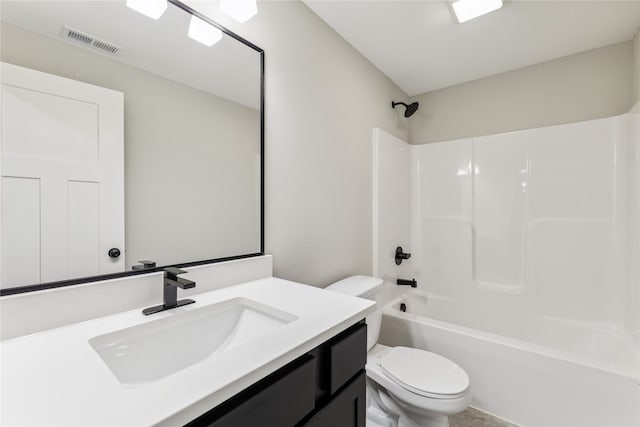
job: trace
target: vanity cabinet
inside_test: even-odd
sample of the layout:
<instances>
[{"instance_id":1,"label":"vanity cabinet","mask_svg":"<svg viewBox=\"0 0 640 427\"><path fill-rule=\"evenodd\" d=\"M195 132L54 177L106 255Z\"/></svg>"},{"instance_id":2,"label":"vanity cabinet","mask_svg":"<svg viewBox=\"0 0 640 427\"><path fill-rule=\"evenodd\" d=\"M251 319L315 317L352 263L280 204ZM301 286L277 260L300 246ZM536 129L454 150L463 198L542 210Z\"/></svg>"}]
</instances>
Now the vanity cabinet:
<instances>
[{"instance_id":1,"label":"vanity cabinet","mask_svg":"<svg viewBox=\"0 0 640 427\"><path fill-rule=\"evenodd\" d=\"M309 427L365 427L365 405L366 397L365 393L366 379L366 373L362 371L348 383L344 389L339 391L327 405L318 411L307 421L299 425Z\"/></svg>"},{"instance_id":2,"label":"vanity cabinet","mask_svg":"<svg viewBox=\"0 0 640 427\"><path fill-rule=\"evenodd\" d=\"M365 427L366 395L365 381L366 347L366 323L360 322L327 341L189 423L188 427L303 427Z\"/></svg>"}]
</instances>

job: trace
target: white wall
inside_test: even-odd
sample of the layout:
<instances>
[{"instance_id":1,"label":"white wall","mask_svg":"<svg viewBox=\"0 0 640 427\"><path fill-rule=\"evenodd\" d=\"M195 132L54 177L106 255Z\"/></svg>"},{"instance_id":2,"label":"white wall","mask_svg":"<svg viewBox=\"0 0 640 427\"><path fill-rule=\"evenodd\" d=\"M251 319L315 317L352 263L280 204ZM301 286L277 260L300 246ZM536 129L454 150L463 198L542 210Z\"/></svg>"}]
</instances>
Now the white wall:
<instances>
[{"instance_id":1,"label":"white wall","mask_svg":"<svg viewBox=\"0 0 640 427\"><path fill-rule=\"evenodd\" d=\"M238 24L220 14L216 3L192 0L189 4L264 49L266 66L266 251L274 255L274 276L321 286L352 274L372 274L372 167L371 129L378 126L406 141L408 134L407 122L389 105L392 100L407 100L405 94L300 1L259 1L259 13L245 24Z\"/></svg>"},{"instance_id":2,"label":"white wall","mask_svg":"<svg viewBox=\"0 0 640 427\"><path fill-rule=\"evenodd\" d=\"M373 275L384 279L385 283L384 291L380 297L381 301L388 300L405 290L395 284L398 278L412 279L410 266L412 259L404 261L398 266L395 262L395 248L401 246L406 253L412 253L411 224L411 209L412 191L411 184L412 166L411 145L377 127L373 132L373 168L374 172L373 181L373 213L374 217L373 232L373 254L374 258Z\"/></svg>"},{"instance_id":3,"label":"white wall","mask_svg":"<svg viewBox=\"0 0 640 427\"><path fill-rule=\"evenodd\" d=\"M627 204L626 209L629 230L626 237L628 246L626 251L627 275L628 288L622 297L626 299L626 321L633 332L636 343L640 344L640 109L628 116L628 142L626 155L627 161Z\"/></svg>"},{"instance_id":4,"label":"white wall","mask_svg":"<svg viewBox=\"0 0 640 427\"><path fill-rule=\"evenodd\" d=\"M128 269L139 260L150 259L162 265L259 252L259 196L257 160L259 155L260 116L258 111L91 52L20 28L4 22L1 26L2 42L0 52L2 61L124 92L125 190L126 263Z\"/></svg>"},{"instance_id":5,"label":"white wall","mask_svg":"<svg viewBox=\"0 0 640 427\"><path fill-rule=\"evenodd\" d=\"M410 143L416 144L495 134L505 132L606 117L626 113L633 105L633 43L629 41L577 54L416 96L410 100L420 102L420 108L410 121Z\"/></svg>"},{"instance_id":6,"label":"white wall","mask_svg":"<svg viewBox=\"0 0 640 427\"><path fill-rule=\"evenodd\" d=\"M635 36L633 43L633 53L634 57L633 70L634 96L634 103L638 103L640 100L640 28Z\"/></svg>"}]
</instances>

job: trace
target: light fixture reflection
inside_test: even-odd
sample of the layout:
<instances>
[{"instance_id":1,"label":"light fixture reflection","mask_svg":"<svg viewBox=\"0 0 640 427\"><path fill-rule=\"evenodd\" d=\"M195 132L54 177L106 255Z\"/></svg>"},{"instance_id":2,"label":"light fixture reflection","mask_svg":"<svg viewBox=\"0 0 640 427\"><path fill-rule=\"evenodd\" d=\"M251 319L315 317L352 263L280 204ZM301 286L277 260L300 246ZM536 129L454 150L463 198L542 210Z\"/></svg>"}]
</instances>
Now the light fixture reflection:
<instances>
[{"instance_id":1,"label":"light fixture reflection","mask_svg":"<svg viewBox=\"0 0 640 427\"><path fill-rule=\"evenodd\" d=\"M211 46L217 42L222 38L222 31L201 19L192 15L189 28L188 35L191 38L207 46Z\"/></svg>"},{"instance_id":2,"label":"light fixture reflection","mask_svg":"<svg viewBox=\"0 0 640 427\"><path fill-rule=\"evenodd\" d=\"M496 10L503 6L503 0L457 0L452 3L453 9L459 22L462 23Z\"/></svg>"},{"instance_id":3,"label":"light fixture reflection","mask_svg":"<svg viewBox=\"0 0 640 427\"><path fill-rule=\"evenodd\" d=\"M257 14L257 5L256 0L221 0L220 5L220 9L228 16L241 23L248 21L252 17Z\"/></svg>"},{"instance_id":4,"label":"light fixture reflection","mask_svg":"<svg viewBox=\"0 0 640 427\"><path fill-rule=\"evenodd\" d=\"M167 8L167 0L127 0L126 5L130 8L144 15L156 20L160 18Z\"/></svg>"}]
</instances>

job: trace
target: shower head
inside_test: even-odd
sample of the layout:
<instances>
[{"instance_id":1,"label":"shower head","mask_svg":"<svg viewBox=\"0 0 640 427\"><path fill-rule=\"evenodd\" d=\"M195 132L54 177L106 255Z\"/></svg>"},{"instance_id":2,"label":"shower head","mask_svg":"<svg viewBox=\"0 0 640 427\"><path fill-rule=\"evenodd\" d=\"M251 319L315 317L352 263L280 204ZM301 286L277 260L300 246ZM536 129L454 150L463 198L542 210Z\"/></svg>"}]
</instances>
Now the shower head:
<instances>
[{"instance_id":1,"label":"shower head","mask_svg":"<svg viewBox=\"0 0 640 427\"><path fill-rule=\"evenodd\" d=\"M406 103L402 102L392 102L392 108L394 108L395 110L396 105L401 105L405 106L405 110L404 117L408 118L412 116L418 109L419 108L419 104L418 102L414 102L408 105Z\"/></svg>"}]
</instances>

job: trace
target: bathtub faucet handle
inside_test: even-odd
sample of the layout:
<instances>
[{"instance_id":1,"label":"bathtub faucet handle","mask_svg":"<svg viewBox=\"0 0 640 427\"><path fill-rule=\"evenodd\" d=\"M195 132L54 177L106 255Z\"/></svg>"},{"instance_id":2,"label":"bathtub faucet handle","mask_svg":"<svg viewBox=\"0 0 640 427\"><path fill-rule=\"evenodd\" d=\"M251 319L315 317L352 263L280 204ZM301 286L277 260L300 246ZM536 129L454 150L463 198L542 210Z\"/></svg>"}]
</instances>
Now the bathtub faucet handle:
<instances>
[{"instance_id":1,"label":"bathtub faucet handle","mask_svg":"<svg viewBox=\"0 0 640 427\"><path fill-rule=\"evenodd\" d=\"M397 285L402 285L411 286L412 288L416 288L417 286L417 281L414 279L410 280L404 279L397 279Z\"/></svg>"},{"instance_id":2,"label":"bathtub faucet handle","mask_svg":"<svg viewBox=\"0 0 640 427\"><path fill-rule=\"evenodd\" d=\"M400 265L401 264L403 260L407 260L411 257L411 253L406 253L404 252L402 247L398 246L396 249L395 254L395 261L396 265Z\"/></svg>"}]
</instances>

